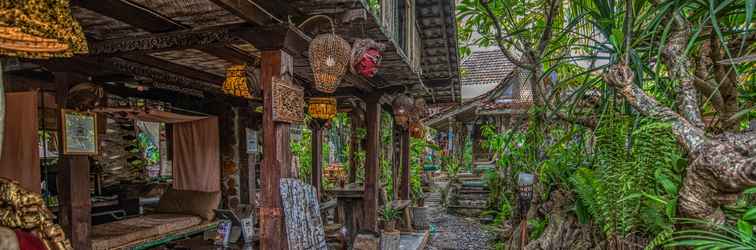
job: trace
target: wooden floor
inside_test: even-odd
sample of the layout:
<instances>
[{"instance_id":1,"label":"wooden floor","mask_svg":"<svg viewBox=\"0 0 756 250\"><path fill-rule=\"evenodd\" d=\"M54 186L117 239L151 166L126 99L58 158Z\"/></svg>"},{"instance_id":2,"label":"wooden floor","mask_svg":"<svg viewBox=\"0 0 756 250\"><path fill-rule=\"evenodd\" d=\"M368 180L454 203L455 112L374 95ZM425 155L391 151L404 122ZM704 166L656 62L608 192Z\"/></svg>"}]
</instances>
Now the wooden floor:
<instances>
[{"instance_id":1,"label":"wooden floor","mask_svg":"<svg viewBox=\"0 0 756 250\"><path fill-rule=\"evenodd\" d=\"M421 250L425 249L427 243L429 238L429 231L423 231L416 233L402 233L400 241L400 250Z\"/></svg>"}]
</instances>

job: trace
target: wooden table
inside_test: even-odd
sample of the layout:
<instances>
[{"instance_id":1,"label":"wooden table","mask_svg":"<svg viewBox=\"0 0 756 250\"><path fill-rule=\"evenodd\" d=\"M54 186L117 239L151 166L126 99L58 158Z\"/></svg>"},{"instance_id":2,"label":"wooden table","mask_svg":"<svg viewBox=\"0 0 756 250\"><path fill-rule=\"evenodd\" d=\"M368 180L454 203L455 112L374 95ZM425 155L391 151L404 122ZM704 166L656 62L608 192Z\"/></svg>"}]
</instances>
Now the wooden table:
<instances>
[{"instance_id":1,"label":"wooden table","mask_svg":"<svg viewBox=\"0 0 756 250\"><path fill-rule=\"evenodd\" d=\"M338 187L329 191L336 197L339 211L339 213L343 215L343 221L339 222L347 228L347 237L350 243L353 242L354 238L359 230L363 216L363 201L364 187L362 184L350 183L343 187Z\"/></svg>"}]
</instances>

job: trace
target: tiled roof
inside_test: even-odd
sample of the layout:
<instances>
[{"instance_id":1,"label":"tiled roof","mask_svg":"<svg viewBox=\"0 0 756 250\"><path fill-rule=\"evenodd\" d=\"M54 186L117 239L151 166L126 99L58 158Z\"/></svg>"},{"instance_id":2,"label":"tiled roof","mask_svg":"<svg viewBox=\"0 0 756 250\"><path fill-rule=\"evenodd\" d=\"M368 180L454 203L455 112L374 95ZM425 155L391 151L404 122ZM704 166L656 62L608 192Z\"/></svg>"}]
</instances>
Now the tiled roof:
<instances>
[{"instance_id":1,"label":"tiled roof","mask_svg":"<svg viewBox=\"0 0 756 250\"><path fill-rule=\"evenodd\" d=\"M492 51L480 51L474 52L463 61L461 66L462 70L461 81L461 85L486 84L497 84L507 76L513 70L515 66L502 54L500 50L494 50Z\"/></svg>"}]
</instances>

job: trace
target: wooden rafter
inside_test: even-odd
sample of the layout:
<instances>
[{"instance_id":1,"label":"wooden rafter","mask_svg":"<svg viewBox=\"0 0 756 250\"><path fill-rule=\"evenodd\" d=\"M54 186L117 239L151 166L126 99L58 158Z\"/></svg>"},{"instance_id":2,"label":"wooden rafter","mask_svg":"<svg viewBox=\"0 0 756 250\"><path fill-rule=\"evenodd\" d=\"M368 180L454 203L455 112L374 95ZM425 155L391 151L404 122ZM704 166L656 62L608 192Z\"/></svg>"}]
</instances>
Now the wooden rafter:
<instances>
[{"instance_id":1,"label":"wooden rafter","mask_svg":"<svg viewBox=\"0 0 756 250\"><path fill-rule=\"evenodd\" d=\"M185 66L174 63L161 59L146 55L129 55L121 57L127 60L150 66L170 72L200 80L211 83L214 83L220 85L224 81L223 77L213 74L198 70Z\"/></svg>"},{"instance_id":2,"label":"wooden rafter","mask_svg":"<svg viewBox=\"0 0 756 250\"><path fill-rule=\"evenodd\" d=\"M94 11L106 16L119 20L123 22L150 32L156 33L172 31L179 29L187 28L187 27L161 14L127 0L72 0L72 4Z\"/></svg>"}]
</instances>

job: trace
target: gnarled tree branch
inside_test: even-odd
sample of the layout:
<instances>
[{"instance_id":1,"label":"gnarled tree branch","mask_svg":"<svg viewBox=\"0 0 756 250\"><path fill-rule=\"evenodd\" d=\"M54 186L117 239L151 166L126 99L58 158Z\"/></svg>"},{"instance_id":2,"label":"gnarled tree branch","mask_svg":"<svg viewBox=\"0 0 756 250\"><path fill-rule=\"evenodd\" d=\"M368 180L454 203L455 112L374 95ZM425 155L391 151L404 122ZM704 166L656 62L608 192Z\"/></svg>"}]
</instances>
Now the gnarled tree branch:
<instances>
[{"instance_id":1,"label":"gnarled tree branch","mask_svg":"<svg viewBox=\"0 0 756 250\"><path fill-rule=\"evenodd\" d=\"M701 128L694 125L671 109L660 104L653 98L649 96L640 88L634 84L635 76L631 69L626 64L618 64L611 67L604 76L605 81L614 88L638 111L645 115L657 118L672 123L674 132L681 144L685 147L688 152L692 152L698 149L700 145L708 141L705 133Z\"/></svg>"}]
</instances>

